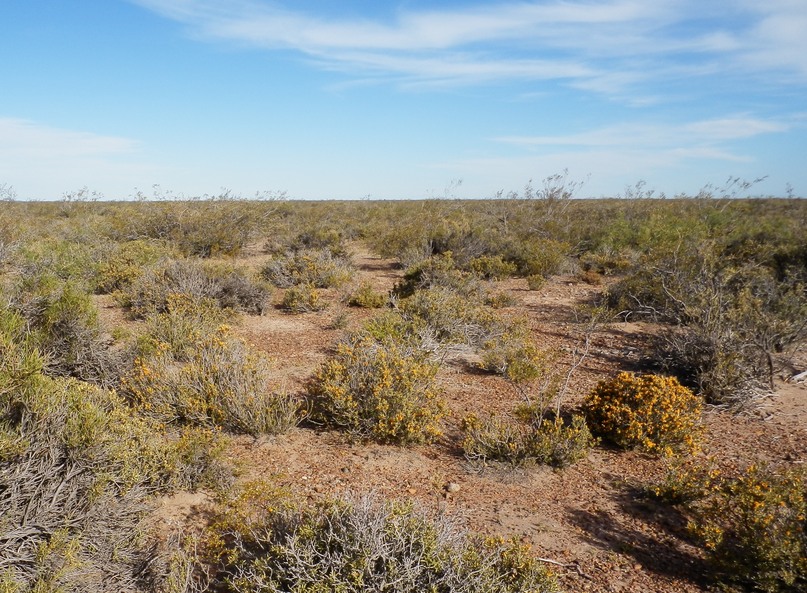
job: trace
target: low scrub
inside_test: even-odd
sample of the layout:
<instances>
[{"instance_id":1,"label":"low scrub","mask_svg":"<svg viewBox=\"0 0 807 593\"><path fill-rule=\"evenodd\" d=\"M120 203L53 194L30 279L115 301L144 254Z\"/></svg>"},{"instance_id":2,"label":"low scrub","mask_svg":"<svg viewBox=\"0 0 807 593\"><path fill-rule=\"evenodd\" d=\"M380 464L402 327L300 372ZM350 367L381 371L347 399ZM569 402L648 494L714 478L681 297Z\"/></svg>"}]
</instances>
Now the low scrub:
<instances>
[{"instance_id":1,"label":"low scrub","mask_svg":"<svg viewBox=\"0 0 807 593\"><path fill-rule=\"evenodd\" d=\"M698 450L701 431L700 425L702 405L701 400L674 378L654 375L639 375L623 372L613 378L600 382L588 396L584 405L584 410L588 421L595 433L621 448L638 448L652 453L671 455L677 451L692 452Z\"/></svg>"},{"instance_id":2,"label":"low scrub","mask_svg":"<svg viewBox=\"0 0 807 593\"><path fill-rule=\"evenodd\" d=\"M146 272L121 293L122 304L131 310L136 317L144 317L152 313L163 313L168 307L170 296L181 295L194 299L208 299L217 303L219 307L252 314L262 314L269 300L271 292L266 285L253 279L243 271L229 266L206 265L199 261L188 259L164 261Z\"/></svg>"},{"instance_id":3,"label":"low scrub","mask_svg":"<svg viewBox=\"0 0 807 593\"><path fill-rule=\"evenodd\" d=\"M0 320L0 518L0 584L4 591L60 591L135 590L160 587L159 578L146 568L158 561L142 521L150 508L149 493L169 491L177 487L218 486L228 473L220 460L223 444L220 435L184 431L178 438L166 433L164 425L134 413L116 393L75 379L51 378L43 374L44 361L29 338L19 331L20 317L4 311Z\"/></svg>"},{"instance_id":4,"label":"low scrub","mask_svg":"<svg viewBox=\"0 0 807 593\"><path fill-rule=\"evenodd\" d=\"M298 314L314 312L324 310L327 306L320 290L309 284L303 284L287 288L281 302L281 307L286 311L290 313Z\"/></svg>"},{"instance_id":5,"label":"low scrub","mask_svg":"<svg viewBox=\"0 0 807 593\"><path fill-rule=\"evenodd\" d=\"M760 393L772 389L778 358L807 338L807 295L798 267L786 267L780 270L748 259L725 254L714 244L704 243L679 248L670 255L655 255L610 289L609 302L611 307L626 316L645 316L673 326L658 342L654 355L661 367L695 386L711 403L738 406L747 403Z\"/></svg>"},{"instance_id":6,"label":"low scrub","mask_svg":"<svg viewBox=\"0 0 807 593\"><path fill-rule=\"evenodd\" d=\"M526 423L511 419L502 419L494 416L481 420L475 416L468 416L463 422L464 439L462 445L466 458L472 461L501 461L516 465L537 463L557 467L565 467L584 459L595 442L582 416L573 416L568 423L560 417L542 419L536 423Z\"/></svg>"},{"instance_id":7,"label":"low scrub","mask_svg":"<svg viewBox=\"0 0 807 593\"><path fill-rule=\"evenodd\" d=\"M776 471L771 468L752 465L737 478L722 480L714 494L692 508L691 531L699 540L717 569L719 579L725 582L750 586L758 590L770 592L803 590L807 583L807 486L804 473L791 470Z\"/></svg>"},{"instance_id":8,"label":"low scrub","mask_svg":"<svg viewBox=\"0 0 807 593\"><path fill-rule=\"evenodd\" d=\"M353 307L370 308L380 308L386 305L389 301L388 295L376 291L370 282L362 282L348 297L348 305Z\"/></svg>"},{"instance_id":9,"label":"low scrub","mask_svg":"<svg viewBox=\"0 0 807 593\"><path fill-rule=\"evenodd\" d=\"M282 288L305 285L309 285L316 288L332 288L342 286L350 280L355 272L350 260L343 256L336 256L328 249L305 249L300 251L292 251L282 255L275 256L263 266L261 273L264 279L276 286Z\"/></svg>"},{"instance_id":10,"label":"low scrub","mask_svg":"<svg viewBox=\"0 0 807 593\"><path fill-rule=\"evenodd\" d=\"M134 404L146 414L168 424L221 428L234 432L254 435L283 433L296 424L297 404L287 394L271 392L269 381L270 377L267 361L230 334L227 326L220 326L211 333L200 335L196 341L180 343L180 350L173 350L170 343L157 340L153 336L146 342L143 355L136 358L133 369L121 380L121 390ZM158 318L153 324L161 324ZM168 317L165 322L174 322Z\"/></svg>"},{"instance_id":11,"label":"low scrub","mask_svg":"<svg viewBox=\"0 0 807 593\"><path fill-rule=\"evenodd\" d=\"M308 387L309 404L311 409L311 420L347 431L358 438L367 438L384 443L407 444L432 440L440 434L439 421L445 411L433 384L437 366L427 361L424 352L410 349L390 339L380 342L367 335L358 334L338 346L335 356L328 360L316 374Z\"/></svg>"},{"instance_id":12,"label":"low scrub","mask_svg":"<svg viewBox=\"0 0 807 593\"><path fill-rule=\"evenodd\" d=\"M44 372L52 376L73 377L108 387L115 383L122 369L123 359L119 353L111 349L111 340L105 336L98 320L97 310L92 302L89 294L79 285L71 281L63 281L51 275L45 274L38 276L26 277L10 289L8 297L8 308L25 320L24 331L44 356L45 361Z\"/></svg>"},{"instance_id":13,"label":"low scrub","mask_svg":"<svg viewBox=\"0 0 807 593\"><path fill-rule=\"evenodd\" d=\"M245 513L231 507L219 515L212 525L213 557L217 561L214 582L218 590L254 592L292 592L335 591L409 593L415 591L450 591L456 593L546 593L559 591L556 579L523 545L498 539L475 536L444 517L434 517L409 503L380 501L371 496L348 496L313 507L285 508L273 496L267 500L249 500L250 506L262 509L262 513L248 512L248 521L244 521Z\"/></svg>"}]
</instances>

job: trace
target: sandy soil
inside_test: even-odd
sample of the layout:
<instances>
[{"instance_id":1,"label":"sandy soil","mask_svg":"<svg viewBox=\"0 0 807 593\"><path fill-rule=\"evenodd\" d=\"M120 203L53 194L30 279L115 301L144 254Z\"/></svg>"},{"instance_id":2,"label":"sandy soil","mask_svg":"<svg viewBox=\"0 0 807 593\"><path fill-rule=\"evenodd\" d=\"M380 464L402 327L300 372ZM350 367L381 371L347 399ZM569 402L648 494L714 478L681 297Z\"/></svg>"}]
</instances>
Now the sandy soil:
<instances>
[{"instance_id":1,"label":"sandy soil","mask_svg":"<svg viewBox=\"0 0 807 593\"><path fill-rule=\"evenodd\" d=\"M442 367L438 379L451 413L445 424L445 436L433 445L411 448L354 443L340 433L301 428L278 437L256 439L237 437L229 455L243 467L242 479L270 477L300 498L319 499L347 491L374 491L389 497L412 498L433 509L461 515L473 529L518 538L533 545L537 555L560 565L554 565L567 591L626 592L697 592L707 590L706 567L698 551L686 542L684 520L669 509L636 496L636 488L664 470L661 461L643 454L596 447L585 461L561 471L543 467L516 468L494 465L483 467L466 462L459 447L459 421L470 412L508 412L520 396L500 378L475 372L460 358ZM753 459L801 465L807 457L807 385L782 383L776 393L764 399L756 410L739 415L711 408L705 415L707 449L722 461L744 464ZM374 312L343 307L336 292L327 295L332 306L320 313L289 315L273 307L262 317L247 317L238 330L245 339L274 359L277 385L298 393L346 330L336 322L346 320L347 327L357 327ZM583 346L581 324L576 322L575 308L590 301L603 287L586 284L570 276L551 279L542 290L529 292L524 280L507 280L496 287L513 295L518 303L505 312L526 315L538 345L560 350L559 368L568 369ZM572 375L565 405L575 407L598 381L621 370L643 369L642 350L657 328L650 324L621 322L601 325L591 336L589 354ZM393 262L356 249L354 260L360 268L358 280L370 279L378 290L389 290L400 274ZM163 501L161 512L167 522L193 518L210 502L204 494L180 494Z\"/></svg>"}]
</instances>

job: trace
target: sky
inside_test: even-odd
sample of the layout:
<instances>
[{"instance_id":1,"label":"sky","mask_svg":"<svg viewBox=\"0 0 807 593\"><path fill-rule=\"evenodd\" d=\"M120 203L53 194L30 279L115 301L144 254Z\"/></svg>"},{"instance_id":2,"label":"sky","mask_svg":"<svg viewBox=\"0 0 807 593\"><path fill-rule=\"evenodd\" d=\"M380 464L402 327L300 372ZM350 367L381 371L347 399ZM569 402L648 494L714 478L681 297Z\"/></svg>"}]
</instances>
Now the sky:
<instances>
[{"instance_id":1,"label":"sky","mask_svg":"<svg viewBox=\"0 0 807 593\"><path fill-rule=\"evenodd\" d=\"M519 2L331 0L4 0L0 7L0 197L30 199L167 197L284 195L292 199L342 199L487 198L541 186L543 179L561 173L581 197L626 196L639 188L670 196L726 186L730 179L754 181L747 194L807 197L807 0L548 0Z\"/></svg>"}]
</instances>

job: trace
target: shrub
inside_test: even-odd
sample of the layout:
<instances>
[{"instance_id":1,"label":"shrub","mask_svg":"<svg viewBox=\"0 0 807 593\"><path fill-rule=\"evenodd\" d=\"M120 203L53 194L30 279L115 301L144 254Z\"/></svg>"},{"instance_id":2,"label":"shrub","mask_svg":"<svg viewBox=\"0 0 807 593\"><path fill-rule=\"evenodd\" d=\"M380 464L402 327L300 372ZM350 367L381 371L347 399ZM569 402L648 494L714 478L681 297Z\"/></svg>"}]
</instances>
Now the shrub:
<instances>
[{"instance_id":1,"label":"shrub","mask_svg":"<svg viewBox=\"0 0 807 593\"><path fill-rule=\"evenodd\" d=\"M324 249L307 249L300 251L295 251L276 256L263 266L261 273L263 277L277 287L286 288L295 286L308 285L318 288L329 288L341 286L350 280L354 272L353 266L347 258L333 255L331 251Z\"/></svg>"},{"instance_id":2,"label":"shrub","mask_svg":"<svg viewBox=\"0 0 807 593\"><path fill-rule=\"evenodd\" d=\"M45 357L44 372L54 376L73 377L110 387L115 382L121 369L122 358L110 348L110 341L104 336L97 315L97 311L88 294L72 281L62 281L48 274L26 278L13 288L9 301L10 309L19 313L26 321L26 331L35 345Z\"/></svg>"},{"instance_id":3,"label":"shrub","mask_svg":"<svg viewBox=\"0 0 807 593\"><path fill-rule=\"evenodd\" d=\"M528 286L528 290L533 291L539 290L544 287L546 283L546 279L543 275L537 274L531 274L526 277L527 282Z\"/></svg>"},{"instance_id":4,"label":"shrub","mask_svg":"<svg viewBox=\"0 0 807 593\"><path fill-rule=\"evenodd\" d=\"M282 308L291 313L303 313L320 311L326 308L327 304L324 301L319 290L308 284L293 286L287 289L281 303Z\"/></svg>"},{"instance_id":5,"label":"shrub","mask_svg":"<svg viewBox=\"0 0 807 593\"><path fill-rule=\"evenodd\" d=\"M356 307L369 308L380 308L387 304L389 300L388 296L374 290L372 284L366 281L361 283L357 289L348 297L348 305Z\"/></svg>"},{"instance_id":6,"label":"shrub","mask_svg":"<svg viewBox=\"0 0 807 593\"><path fill-rule=\"evenodd\" d=\"M533 239L514 243L506 257L516 266L518 273L525 277L536 276L547 278L560 272L566 260L571 246L553 239Z\"/></svg>"},{"instance_id":7,"label":"shrub","mask_svg":"<svg viewBox=\"0 0 807 593\"><path fill-rule=\"evenodd\" d=\"M399 302L398 308L403 319L421 328L424 345L430 341L429 349L436 350L448 345L463 345L478 347L498 326L498 320L492 312L484 308L478 301L468 298L449 288L443 287L435 287L427 290L419 290L411 296Z\"/></svg>"},{"instance_id":8,"label":"shrub","mask_svg":"<svg viewBox=\"0 0 807 593\"><path fill-rule=\"evenodd\" d=\"M701 400L688 389L680 385L675 378L652 375L637 375L624 372L611 379L600 382L588 396L584 406L586 416L594 431L618 446L625 448L638 447L646 451L663 454L671 454L677 449L692 451L697 450L700 434Z\"/></svg>"},{"instance_id":9,"label":"shrub","mask_svg":"<svg viewBox=\"0 0 807 593\"><path fill-rule=\"evenodd\" d=\"M437 288L447 289L464 297L469 297L479 301L484 295L484 291L478 278L457 268L452 253L448 251L439 255L434 256L420 262L407 269L402 280L397 283L393 289L394 295L401 298L409 297L420 291Z\"/></svg>"},{"instance_id":10,"label":"shrub","mask_svg":"<svg viewBox=\"0 0 807 593\"><path fill-rule=\"evenodd\" d=\"M741 406L763 390L772 389L777 355L807 337L807 296L798 274L786 272L784 278L778 278L775 270L748 259L738 259L722 254L714 244L706 242L677 247L671 254L656 255L609 290L609 305L626 315L645 315L672 325L674 329L665 332L656 349L655 356L663 368L696 385L709 402Z\"/></svg>"},{"instance_id":11,"label":"shrub","mask_svg":"<svg viewBox=\"0 0 807 593\"><path fill-rule=\"evenodd\" d=\"M149 509L148 492L164 492L176 486L195 488L201 483L214 484L222 474L212 468L224 466L217 460L223 447L218 436L183 435L178 441L165 434L163 425L135 414L115 393L74 379L50 378L41 373L42 361L20 328L21 318L4 310L0 315L0 495L0 562L3 566L2 585L13 590L133 590L153 584L142 569L154 561L154 550L145 537L142 520Z\"/></svg>"},{"instance_id":12,"label":"shrub","mask_svg":"<svg viewBox=\"0 0 807 593\"><path fill-rule=\"evenodd\" d=\"M99 262L95 263L95 293L106 294L123 290L130 286L151 266L163 259L172 256L172 251L161 242L146 240L136 240L120 244L116 243L112 245Z\"/></svg>"},{"instance_id":13,"label":"shrub","mask_svg":"<svg viewBox=\"0 0 807 593\"><path fill-rule=\"evenodd\" d=\"M436 366L427 362L423 352L408 351L391 339L381 343L368 336L357 335L338 346L336 355L324 364L314 377L308 388L312 420L343 429L360 438L369 438L384 443L408 444L429 441L440 434L438 423L443 414L443 407L433 386Z\"/></svg>"},{"instance_id":14,"label":"shrub","mask_svg":"<svg viewBox=\"0 0 807 593\"><path fill-rule=\"evenodd\" d=\"M534 424L505 420L492 416L483 421L475 416L468 416L463 422L464 439L462 445L466 458L472 461L502 461L515 465L530 463L546 464L556 467L565 467L585 458L595 441L586 425L585 419L580 416L573 416L569 424L561 418L545 418Z\"/></svg>"},{"instance_id":15,"label":"shrub","mask_svg":"<svg viewBox=\"0 0 807 593\"><path fill-rule=\"evenodd\" d=\"M511 322L503 325L502 329L482 344L480 368L503 376L510 381L517 385L522 385L533 381L546 374L549 362L548 353L540 351L535 345L530 338L528 329L524 323Z\"/></svg>"},{"instance_id":16,"label":"shrub","mask_svg":"<svg viewBox=\"0 0 807 593\"><path fill-rule=\"evenodd\" d=\"M214 333L204 336L178 358L171 352L168 343L157 343L154 352L147 356L138 358L131 372L122 379L122 390L141 410L163 422L222 428L235 432L253 435L282 433L296 424L296 405L290 396L270 393L267 363L262 357L250 351L244 343L231 337L226 327L220 327Z\"/></svg>"},{"instance_id":17,"label":"shrub","mask_svg":"<svg viewBox=\"0 0 807 593\"><path fill-rule=\"evenodd\" d=\"M217 303L220 307L248 313L261 314L269 300L270 292L268 287L249 278L243 271L228 267L205 266L200 262L187 259L166 261L146 272L122 293L122 303L138 317L144 317L151 313L160 313L166 311L171 295L183 295L195 299L209 299Z\"/></svg>"},{"instance_id":18,"label":"shrub","mask_svg":"<svg viewBox=\"0 0 807 593\"><path fill-rule=\"evenodd\" d=\"M221 542L215 584L224 591L271 592L292 591L338 591L408 593L415 591L450 591L458 593L510 593L523 592L546 593L558 590L556 581L540 562L531 556L526 548L514 542L474 536L445 518L433 518L410 503L394 502L383 503L370 496L349 496L317 506L299 509L279 508L277 500L271 499L258 506L264 511L245 522L237 513L223 513L213 524L215 540Z\"/></svg>"},{"instance_id":19,"label":"shrub","mask_svg":"<svg viewBox=\"0 0 807 593\"><path fill-rule=\"evenodd\" d=\"M757 589L768 592L797 590L807 582L807 484L803 473L790 470L776 472L771 469L752 466L738 478L724 481L718 493L696 508L690 529L699 538L719 572L719 578L724 581L750 585Z\"/></svg>"},{"instance_id":20,"label":"shrub","mask_svg":"<svg viewBox=\"0 0 807 593\"><path fill-rule=\"evenodd\" d=\"M511 276L515 274L517 270L516 264L504 260L501 255L484 255L471 260L469 264L470 270L480 277L486 279L500 280Z\"/></svg>"}]
</instances>

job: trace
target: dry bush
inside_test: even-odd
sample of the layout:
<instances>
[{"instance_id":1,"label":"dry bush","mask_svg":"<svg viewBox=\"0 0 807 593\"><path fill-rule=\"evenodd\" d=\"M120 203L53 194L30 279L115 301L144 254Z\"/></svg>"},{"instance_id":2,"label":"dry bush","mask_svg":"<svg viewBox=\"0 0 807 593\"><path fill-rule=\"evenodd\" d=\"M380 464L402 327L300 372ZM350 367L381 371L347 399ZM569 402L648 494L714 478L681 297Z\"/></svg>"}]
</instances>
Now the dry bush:
<instances>
[{"instance_id":1,"label":"dry bush","mask_svg":"<svg viewBox=\"0 0 807 593\"><path fill-rule=\"evenodd\" d=\"M425 354L388 338L380 342L367 335L355 335L338 346L337 353L321 367L307 387L312 420L345 430L359 438L368 438L384 443L410 444L432 440L440 434L439 421L445 411L432 382L438 368L426 360Z\"/></svg>"},{"instance_id":2,"label":"dry bush","mask_svg":"<svg viewBox=\"0 0 807 593\"><path fill-rule=\"evenodd\" d=\"M308 284L303 284L287 288L281 302L281 307L288 312L297 314L313 312L324 310L328 304L323 300L321 292L316 288Z\"/></svg>"},{"instance_id":3,"label":"dry bush","mask_svg":"<svg viewBox=\"0 0 807 593\"><path fill-rule=\"evenodd\" d=\"M393 289L393 293L396 297L403 298L410 297L417 292L437 288L447 290L472 299L479 300L484 297L484 288L476 276L463 271L457 268L452 253L449 251L426 259L412 266L405 271L403 279L397 283Z\"/></svg>"},{"instance_id":4,"label":"dry bush","mask_svg":"<svg viewBox=\"0 0 807 593\"><path fill-rule=\"evenodd\" d=\"M95 292L102 294L108 294L123 290L130 286L151 266L157 264L160 260L169 258L175 255L174 251L167 246L164 242L144 239L112 244L100 255L100 260L95 265Z\"/></svg>"},{"instance_id":5,"label":"dry bush","mask_svg":"<svg viewBox=\"0 0 807 593\"><path fill-rule=\"evenodd\" d=\"M587 397L584 408L589 423L593 430L617 446L625 448L637 447L649 452L670 455L679 450L690 452L698 450L701 432L700 428L702 401L674 378L654 375L636 375L624 372L611 379L601 381Z\"/></svg>"},{"instance_id":6,"label":"dry bush","mask_svg":"<svg viewBox=\"0 0 807 593\"><path fill-rule=\"evenodd\" d=\"M514 542L474 536L445 517L434 517L409 503L379 501L373 496L348 496L314 507L298 509L286 508L270 495L269 500L251 501L251 506L261 508L262 514L247 513L226 509L213 524L213 536L219 543L216 585L225 591L271 592L336 591L407 593L414 591L450 591L456 593L558 592L557 582L543 565L531 556L526 548Z\"/></svg>"},{"instance_id":7,"label":"dry bush","mask_svg":"<svg viewBox=\"0 0 807 593\"><path fill-rule=\"evenodd\" d=\"M386 305L389 301L389 296L376 291L370 282L364 281L352 292L349 295L347 301L349 306L365 308L380 308Z\"/></svg>"},{"instance_id":8,"label":"dry bush","mask_svg":"<svg viewBox=\"0 0 807 593\"><path fill-rule=\"evenodd\" d=\"M263 278L280 288L287 288L295 286L308 285L318 288L329 288L342 286L351 279L355 271L353 265L346 256L336 256L328 249L305 249L300 251L292 251L285 254L276 256L264 265L261 271Z\"/></svg>"},{"instance_id":9,"label":"dry bush","mask_svg":"<svg viewBox=\"0 0 807 593\"><path fill-rule=\"evenodd\" d=\"M249 277L244 271L228 266L205 265L199 261L188 259L164 261L144 273L121 294L122 304L131 310L136 317L144 317L149 314L163 312L168 308L169 298L173 295L183 295L195 299L209 299L217 303L219 307L252 314L262 314L269 300L271 292L268 286Z\"/></svg>"},{"instance_id":10,"label":"dry bush","mask_svg":"<svg viewBox=\"0 0 807 593\"><path fill-rule=\"evenodd\" d=\"M221 440L213 436L201 438L186 433L177 441L166 435L162 425L135 415L114 392L71 379L52 379L42 374L43 362L28 336L20 331L21 318L4 310L0 319L0 572L4 591L61 591L138 590L155 585L145 570L154 561L153 550L143 531L143 517L150 508L148 495L178 486L193 488L202 483L212 485L219 477Z\"/></svg>"},{"instance_id":11,"label":"dry bush","mask_svg":"<svg viewBox=\"0 0 807 593\"><path fill-rule=\"evenodd\" d=\"M663 368L696 385L709 401L716 404L743 405L762 391L772 389L777 357L807 338L807 297L802 280L791 269L779 278L774 270L748 259L722 257L714 244L698 244L677 250L645 265L613 286L609 292L609 305L625 315L643 315L674 326L674 330L665 332L656 349L655 356Z\"/></svg>"},{"instance_id":12,"label":"dry bush","mask_svg":"<svg viewBox=\"0 0 807 593\"><path fill-rule=\"evenodd\" d=\"M45 372L52 376L74 377L104 386L112 386L116 381L124 363L122 355L110 348L112 342L104 334L89 294L71 281L62 281L50 275L24 277L19 283L11 288L8 297L8 308L22 316L26 323L25 330L46 359Z\"/></svg>"},{"instance_id":13,"label":"dry bush","mask_svg":"<svg viewBox=\"0 0 807 593\"><path fill-rule=\"evenodd\" d=\"M559 417L545 418L537 422L528 423L491 416L483 420L473 415L464 419L462 427L464 435L462 446L464 454L468 460L478 462L501 461L516 465L537 463L559 467L569 466L585 458L595 441L588 429L584 417L574 415L569 423Z\"/></svg>"},{"instance_id":14,"label":"dry bush","mask_svg":"<svg viewBox=\"0 0 807 593\"><path fill-rule=\"evenodd\" d=\"M470 270L479 277L486 279L500 280L514 275L517 271L517 264L504 260L501 255L484 255L472 259L469 263Z\"/></svg>"},{"instance_id":15,"label":"dry bush","mask_svg":"<svg viewBox=\"0 0 807 593\"><path fill-rule=\"evenodd\" d=\"M123 393L147 414L163 422L223 428L234 432L254 435L283 433L296 424L297 405L289 395L270 391L268 363L264 358L250 350L243 342L232 337L225 325L174 354L167 342L157 342L152 352L135 360L134 369L120 381Z\"/></svg>"}]
</instances>

